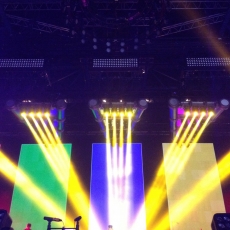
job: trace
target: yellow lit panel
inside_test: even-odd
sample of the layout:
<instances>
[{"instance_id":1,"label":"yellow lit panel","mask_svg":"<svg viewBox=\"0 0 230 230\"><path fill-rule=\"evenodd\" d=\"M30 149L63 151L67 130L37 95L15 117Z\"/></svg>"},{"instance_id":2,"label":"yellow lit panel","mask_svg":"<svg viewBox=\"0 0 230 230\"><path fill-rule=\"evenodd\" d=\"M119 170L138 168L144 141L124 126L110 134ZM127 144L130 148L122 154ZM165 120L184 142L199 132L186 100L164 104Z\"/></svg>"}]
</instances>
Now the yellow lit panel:
<instances>
[{"instance_id":1,"label":"yellow lit panel","mask_svg":"<svg viewBox=\"0 0 230 230\"><path fill-rule=\"evenodd\" d=\"M183 157L179 164L187 164L180 168L180 173L177 173L177 169L172 170L170 164L165 164L165 173L167 193L170 224L170 228L174 230L192 230L196 229L198 230L202 229L203 230L210 229L210 225L214 214L220 212L225 212L225 209L222 192L213 144L199 144L191 143L183 153L186 154L190 152L190 148L192 148L192 152L188 161L183 162ZM168 158L167 153L171 144L164 142L163 147L164 159ZM177 159L178 150L170 154L172 161ZM207 187L207 180L212 182ZM174 181L173 185L169 182L172 180ZM206 180L201 180L206 177L208 178ZM210 174L210 169L213 172Z\"/></svg>"}]
</instances>

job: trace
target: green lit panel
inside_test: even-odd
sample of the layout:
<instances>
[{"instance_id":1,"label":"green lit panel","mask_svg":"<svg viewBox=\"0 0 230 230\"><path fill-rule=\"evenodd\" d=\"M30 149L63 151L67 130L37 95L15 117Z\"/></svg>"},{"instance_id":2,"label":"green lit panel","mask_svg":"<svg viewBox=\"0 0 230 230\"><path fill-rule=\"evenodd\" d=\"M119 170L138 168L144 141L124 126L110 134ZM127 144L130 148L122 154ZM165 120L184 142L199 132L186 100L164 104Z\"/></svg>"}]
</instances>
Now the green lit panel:
<instances>
[{"instance_id":1,"label":"green lit panel","mask_svg":"<svg viewBox=\"0 0 230 230\"><path fill-rule=\"evenodd\" d=\"M68 161L66 161L61 170L64 168L65 180L60 181L58 177L53 171L39 145L35 144L23 144L21 148L20 156L18 164L18 171L16 176L10 211L10 215L13 221L12 227L15 229L24 229L27 223L32 223L32 229L46 229L48 222L43 220L44 216L60 218L65 222L65 218L67 199L67 193L71 152L72 144L63 144ZM62 227L64 223L60 222L52 222L50 227ZM56 161L63 156L63 151L57 151L57 156Z\"/></svg>"}]
</instances>

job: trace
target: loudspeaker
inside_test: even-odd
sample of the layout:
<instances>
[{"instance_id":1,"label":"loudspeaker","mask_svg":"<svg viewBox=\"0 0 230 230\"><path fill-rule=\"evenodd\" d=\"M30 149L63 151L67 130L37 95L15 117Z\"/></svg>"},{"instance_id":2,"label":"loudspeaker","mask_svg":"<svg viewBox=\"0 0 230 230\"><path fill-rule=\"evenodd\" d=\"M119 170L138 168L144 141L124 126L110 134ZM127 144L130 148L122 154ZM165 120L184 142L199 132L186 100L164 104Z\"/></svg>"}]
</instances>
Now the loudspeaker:
<instances>
[{"instance_id":1,"label":"loudspeaker","mask_svg":"<svg viewBox=\"0 0 230 230\"><path fill-rule=\"evenodd\" d=\"M12 220L10 216L8 214L6 210L0 209L0 230L7 230L11 229Z\"/></svg>"},{"instance_id":2,"label":"loudspeaker","mask_svg":"<svg viewBox=\"0 0 230 230\"><path fill-rule=\"evenodd\" d=\"M212 230L230 230L230 213L218 213L214 214L211 225Z\"/></svg>"}]
</instances>

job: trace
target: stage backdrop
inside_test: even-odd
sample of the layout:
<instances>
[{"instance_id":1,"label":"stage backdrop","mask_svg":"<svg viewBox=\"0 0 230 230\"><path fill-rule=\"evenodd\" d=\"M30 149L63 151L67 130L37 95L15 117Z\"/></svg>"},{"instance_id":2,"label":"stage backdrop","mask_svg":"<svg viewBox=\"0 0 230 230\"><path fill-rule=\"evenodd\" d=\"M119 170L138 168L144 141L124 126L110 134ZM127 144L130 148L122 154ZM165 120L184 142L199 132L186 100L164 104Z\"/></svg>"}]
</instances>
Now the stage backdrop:
<instances>
[{"instance_id":1,"label":"stage backdrop","mask_svg":"<svg viewBox=\"0 0 230 230\"><path fill-rule=\"evenodd\" d=\"M171 229L176 230L210 230L213 214L221 212L225 212L225 208L223 198L219 175L213 144L191 144L187 147L182 146L179 149L175 147L171 148L171 144L164 143L163 146L165 170L168 204Z\"/></svg>"},{"instance_id":2,"label":"stage backdrop","mask_svg":"<svg viewBox=\"0 0 230 230\"><path fill-rule=\"evenodd\" d=\"M12 227L16 230L23 230L28 222L32 224L32 229L46 229L49 221L43 220L44 216L61 218L65 223L65 218L67 198L67 194L70 160L71 150L72 144L64 144L64 147L68 156L67 157L66 165L64 165L62 169L58 165L58 157L61 161L61 155L64 153L57 150L56 159L46 159L50 155L46 156L38 144L22 144L20 154L18 165L18 170L16 175L10 211L10 215L13 221ZM51 227L62 227L64 223L60 222L52 222ZM58 170L63 170L66 172L61 174L67 178L61 178L57 176ZM56 172L52 168L48 161L53 162L56 168Z\"/></svg>"}]
</instances>

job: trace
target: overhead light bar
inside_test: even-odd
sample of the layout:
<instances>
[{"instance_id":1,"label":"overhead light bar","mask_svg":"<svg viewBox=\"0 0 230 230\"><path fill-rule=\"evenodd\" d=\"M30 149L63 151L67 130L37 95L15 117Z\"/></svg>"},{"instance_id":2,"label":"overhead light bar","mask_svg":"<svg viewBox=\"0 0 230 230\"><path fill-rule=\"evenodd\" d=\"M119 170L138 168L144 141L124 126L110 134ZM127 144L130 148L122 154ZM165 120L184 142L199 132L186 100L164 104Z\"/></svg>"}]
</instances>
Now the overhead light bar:
<instances>
[{"instance_id":1,"label":"overhead light bar","mask_svg":"<svg viewBox=\"0 0 230 230\"><path fill-rule=\"evenodd\" d=\"M225 66L229 66L230 64L230 58L228 57L224 57L226 58L188 58L186 59L188 68L189 67L216 67L220 66L224 67Z\"/></svg>"},{"instance_id":2,"label":"overhead light bar","mask_svg":"<svg viewBox=\"0 0 230 230\"><path fill-rule=\"evenodd\" d=\"M210 113L213 113L213 115L209 121L209 123L216 121L216 120L225 109L226 111L229 107L229 101L225 99L220 100L219 102L207 101L181 101L181 102L177 99L172 97L169 101L170 121L170 125L173 136L174 138L178 130L182 123L182 120L187 116L194 114L194 112L198 113L198 117L205 114L205 116L209 116Z\"/></svg>"},{"instance_id":3,"label":"overhead light bar","mask_svg":"<svg viewBox=\"0 0 230 230\"><path fill-rule=\"evenodd\" d=\"M44 59L0 59L0 68L42 68L44 65Z\"/></svg>"},{"instance_id":4,"label":"overhead light bar","mask_svg":"<svg viewBox=\"0 0 230 230\"><path fill-rule=\"evenodd\" d=\"M138 59L136 58L126 58L120 59L122 58L103 59L100 59L96 58L98 59L93 59L93 68L137 68L138 66Z\"/></svg>"}]
</instances>

